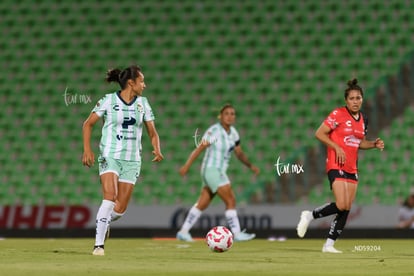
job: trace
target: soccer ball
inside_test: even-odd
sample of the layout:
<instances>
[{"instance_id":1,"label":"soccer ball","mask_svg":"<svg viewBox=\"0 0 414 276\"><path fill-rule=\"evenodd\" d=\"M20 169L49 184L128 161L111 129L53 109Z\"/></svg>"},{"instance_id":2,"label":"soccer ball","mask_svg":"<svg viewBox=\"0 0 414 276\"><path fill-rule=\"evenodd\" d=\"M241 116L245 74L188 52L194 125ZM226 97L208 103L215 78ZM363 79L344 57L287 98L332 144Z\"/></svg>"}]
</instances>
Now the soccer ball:
<instances>
[{"instance_id":1,"label":"soccer ball","mask_svg":"<svg viewBox=\"0 0 414 276\"><path fill-rule=\"evenodd\" d=\"M206 238L206 242L211 251L216 252L224 252L228 250L232 247L233 243L233 235L230 230L223 226L218 226L214 227L207 233Z\"/></svg>"}]
</instances>

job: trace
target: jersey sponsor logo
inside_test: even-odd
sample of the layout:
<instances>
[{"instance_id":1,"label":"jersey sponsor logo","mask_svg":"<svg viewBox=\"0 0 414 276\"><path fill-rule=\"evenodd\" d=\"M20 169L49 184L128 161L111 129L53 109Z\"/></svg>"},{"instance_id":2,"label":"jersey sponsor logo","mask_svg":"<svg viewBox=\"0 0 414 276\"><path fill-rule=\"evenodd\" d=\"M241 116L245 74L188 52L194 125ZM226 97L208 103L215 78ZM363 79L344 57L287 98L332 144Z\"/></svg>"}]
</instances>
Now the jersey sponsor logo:
<instances>
[{"instance_id":1,"label":"jersey sponsor logo","mask_svg":"<svg viewBox=\"0 0 414 276\"><path fill-rule=\"evenodd\" d=\"M344 138L344 142L346 146L355 147L357 147L358 148L360 144L361 140L357 138L353 135L349 135L351 136L345 136Z\"/></svg>"},{"instance_id":2,"label":"jersey sponsor logo","mask_svg":"<svg viewBox=\"0 0 414 276\"><path fill-rule=\"evenodd\" d=\"M127 129L130 125L134 125L136 123L136 119L132 117L124 117L124 122L123 120L122 127L123 129Z\"/></svg>"},{"instance_id":3,"label":"jersey sponsor logo","mask_svg":"<svg viewBox=\"0 0 414 276\"><path fill-rule=\"evenodd\" d=\"M136 137L129 137L117 134L116 136L117 140L121 141L122 140L135 140L138 138Z\"/></svg>"}]
</instances>

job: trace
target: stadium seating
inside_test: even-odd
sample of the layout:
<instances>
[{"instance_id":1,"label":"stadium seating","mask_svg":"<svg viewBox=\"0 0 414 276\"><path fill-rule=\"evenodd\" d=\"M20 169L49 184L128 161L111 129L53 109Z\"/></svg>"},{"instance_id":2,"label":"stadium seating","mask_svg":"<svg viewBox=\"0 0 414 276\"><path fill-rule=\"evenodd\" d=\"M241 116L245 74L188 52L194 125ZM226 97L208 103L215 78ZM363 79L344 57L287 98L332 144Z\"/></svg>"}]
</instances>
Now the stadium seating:
<instances>
[{"instance_id":1,"label":"stadium seating","mask_svg":"<svg viewBox=\"0 0 414 276\"><path fill-rule=\"evenodd\" d=\"M194 164L187 178L179 177L178 170L194 147L193 136L196 129L203 131L215 120L220 106L227 102L233 103L237 111L237 126L242 137L242 146L247 155L263 171L257 181L266 183L275 181L274 163L279 155L286 160L299 146L317 147L313 132L332 107L343 103L342 92L348 79L358 77L364 87L373 87L380 77L397 73L403 58L411 49L414 24L409 13L414 7L410 1L246 1L149 1L70 1L18 1L4 0L0 5L3 26L0 45L4 62L0 83L2 89L0 119L0 132L3 170L1 175L0 196L2 204L21 202L28 204L43 202L49 204L93 202L98 204L101 199L97 165L90 170L81 166L82 147L81 126L96 102L106 93L114 92L118 87L103 81L107 68L139 63L143 67L148 88L144 92L153 107L166 161L157 165L151 164L151 146L145 132L141 182L136 188L133 201L139 204L193 204L200 187L199 160ZM412 144L403 139L412 134L413 117L411 113L403 118L405 130L395 127L389 133L395 133L402 146L394 145L387 158L396 158L396 178L407 178L396 185L404 185L413 180L407 168L412 159ZM242 191L254 182L250 174L234 157L229 172L237 191ZM372 164L372 175L378 174L377 154L367 153L363 163ZM394 185L388 194L376 194L387 203L394 203ZM96 155L100 132L98 125L94 130L92 139ZM367 196L361 201L368 204L374 189L368 189L358 196ZM318 193L313 191L309 195L309 201L319 201ZM387 185L369 180L367 185ZM240 201L249 201L247 193Z\"/></svg>"}]
</instances>

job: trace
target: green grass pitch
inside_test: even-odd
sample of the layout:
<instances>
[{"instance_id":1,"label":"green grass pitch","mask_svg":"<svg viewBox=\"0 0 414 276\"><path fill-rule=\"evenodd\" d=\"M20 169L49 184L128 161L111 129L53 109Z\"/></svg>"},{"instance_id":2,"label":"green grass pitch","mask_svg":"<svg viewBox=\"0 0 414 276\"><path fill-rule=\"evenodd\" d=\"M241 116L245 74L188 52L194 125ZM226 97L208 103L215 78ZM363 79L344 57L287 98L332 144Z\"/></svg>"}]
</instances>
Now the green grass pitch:
<instances>
[{"instance_id":1,"label":"green grass pitch","mask_svg":"<svg viewBox=\"0 0 414 276\"><path fill-rule=\"evenodd\" d=\"M281 242L258 239L248 242L235 243L229 252L217 253L210 252L204 241L199 240L193 243L187 243L174 240L130 239L112 238L107 241L105 250L106 256L91 256L93 239L18 239L0 239L0 275L10 276L17 275L33 276L76 275L234 275L413 275L414 240L399 240L384 239L365 240L347 239L339 240L336 244L337 249L342 250L344 254L333 254L321 253L321 248L324 241L319 239L292 239Z\"/></svg>"}]
</instances>

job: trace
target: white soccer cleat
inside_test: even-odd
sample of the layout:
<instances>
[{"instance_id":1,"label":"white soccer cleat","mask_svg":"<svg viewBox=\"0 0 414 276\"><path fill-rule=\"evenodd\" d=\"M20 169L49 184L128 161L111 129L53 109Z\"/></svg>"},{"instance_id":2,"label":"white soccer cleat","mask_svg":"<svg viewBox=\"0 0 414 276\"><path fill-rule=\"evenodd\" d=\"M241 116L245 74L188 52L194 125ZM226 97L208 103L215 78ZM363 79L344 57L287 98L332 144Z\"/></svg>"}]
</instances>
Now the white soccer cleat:
<instances>
[{"instance_id":1,"label":"white soccer cleat","mask_svg":"<svg viewBox=\"0 0 414 276\"><path fill-rule=\"evenodd\" d=\"M95 247L92 253L92 255L98 256L102 256L106 255L104 253L104 248L97 246L99 247Z\"/></svg>"},{"instance_id":2,"label":"white soccer cleat","mask_svg":"<svg viewBox=\"0 0 414 276\"><path fill-rule=\"evenodd\" d=\"M334 248L333 245L328 245L324 244L322 250L323 253L342 253L342 251L340 251Z\"/></svg>"},{"instance_id":3,"label":"white soccer cleat","mask_svg":"<svg viewBox=\"0 0 414 276\"><path fill-rule=\"evenodd\" d=\"M236 234L234 234L234 241L248 241L254 239L256 236L256 234L252 233L246 233L245 230L242 231Z\"/></svg>"},{"instance_id":4,"label":"white soccer cleat","mask_svg":"<svg viewBox=\"0 0 414 276\"><path fill-rule=\"evenodd\" d=\"M301 238L303 238L305 235L310 222L313 220L313 216L311 211L305 210L306 211L302 211L299 223L298 224L296 229L297 231L297 235Z\"/></svg>"},{"instance_id":5,"label":"white soccer cleat","mask_svg":"<svg viewBox=\"0 0 414 276\"><path fill-rule=\"evenodd\" d=\"M190 233L188 232L184 232L181 231L177 232L176 238L179 240L189 242L194 242L194 241Z\"/></svg>"}]
</instances>

